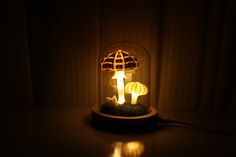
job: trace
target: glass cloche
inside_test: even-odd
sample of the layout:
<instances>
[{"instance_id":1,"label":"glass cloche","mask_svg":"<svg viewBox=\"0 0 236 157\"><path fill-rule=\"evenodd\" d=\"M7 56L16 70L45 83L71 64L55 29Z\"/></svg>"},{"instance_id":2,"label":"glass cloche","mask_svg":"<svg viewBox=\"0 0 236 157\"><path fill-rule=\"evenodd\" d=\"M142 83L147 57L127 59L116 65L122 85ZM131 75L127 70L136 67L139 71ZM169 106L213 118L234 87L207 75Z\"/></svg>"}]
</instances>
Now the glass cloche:
<instances>
[{"instance_id":1,"label":"glass cloche","mask_svg":"<svg viewBox=\"0 0 236 157\"><path fill-rule=\"evenodd\" d=\"M94 110L96 113L106 117L126 119L135 119L134 116L138 119L146 115L155 114L150 107L150 70L150 56L146 49L140 45L124 42L126 43L120 43L114 44L102 50L99 56L98 61L98 86L99 84L98 91L98 99L99 101Z\"/></svg>"}]
</instances>

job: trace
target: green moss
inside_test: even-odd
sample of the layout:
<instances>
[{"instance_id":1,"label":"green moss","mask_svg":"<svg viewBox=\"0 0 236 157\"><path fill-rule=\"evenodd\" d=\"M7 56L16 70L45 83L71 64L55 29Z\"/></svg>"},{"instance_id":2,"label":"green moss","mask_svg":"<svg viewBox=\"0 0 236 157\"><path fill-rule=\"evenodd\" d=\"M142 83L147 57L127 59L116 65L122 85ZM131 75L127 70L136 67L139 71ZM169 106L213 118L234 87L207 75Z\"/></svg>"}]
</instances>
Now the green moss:
<instances>
[{"instance_id":1,"label":"green moss","mask_svg":"<svg viewBox=\"0 0 236 157\"><path fill-rule=\"evenodd\" d=\"M140 104L133 105L128 102L126 102L122 105L115 106L109 103L105 103L101 105L101 112L112 115L123 116L138 116L147 114L149 111L148 107L144 105L139 103Z\"/></svg>"}]
</instances>

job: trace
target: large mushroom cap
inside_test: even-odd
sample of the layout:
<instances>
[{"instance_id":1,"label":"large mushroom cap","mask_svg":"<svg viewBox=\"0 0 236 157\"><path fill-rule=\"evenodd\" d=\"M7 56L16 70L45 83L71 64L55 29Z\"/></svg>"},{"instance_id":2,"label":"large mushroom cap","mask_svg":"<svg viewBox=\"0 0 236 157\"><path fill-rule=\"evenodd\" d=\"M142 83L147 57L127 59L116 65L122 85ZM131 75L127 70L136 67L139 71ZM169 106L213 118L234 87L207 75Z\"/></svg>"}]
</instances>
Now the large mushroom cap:
<instances>
[{"instance_id":1,"label":"large mushroom cap","mask_svg":"<svg viewBox=\"0 0 236 157\"><path fill-rule=\"evenodd\" d=\"M108 55L109 56L104 57L100 64L101 69L104 70L116 71L117 70L128 70L137 68L139 65L136 58L133 56L132 56L127 52L123 50L117 50L112 52Z\"/></svg>"},{"instance_id":2,"label":"large mushroom cap","mask_svg":"<svg viewBox=\"0 0 236 157\"><path fill-rule=\"evenodd\" d=\"M135 93L139 95L146 95L148 93L148 89L145 85L140 83L141 82L129 82L125 87L126 92L129 93Z\"/></svg>"}]
</instances>

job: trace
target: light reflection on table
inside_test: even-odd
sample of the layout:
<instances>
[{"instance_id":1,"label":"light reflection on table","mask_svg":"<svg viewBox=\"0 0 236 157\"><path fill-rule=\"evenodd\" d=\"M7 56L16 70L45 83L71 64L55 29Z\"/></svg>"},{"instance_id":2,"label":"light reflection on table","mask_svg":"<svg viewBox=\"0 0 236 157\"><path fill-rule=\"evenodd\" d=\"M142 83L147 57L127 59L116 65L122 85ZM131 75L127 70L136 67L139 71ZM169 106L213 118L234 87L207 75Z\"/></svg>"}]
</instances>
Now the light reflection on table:
<instances>
[{"instance_id":1,"label":"light reflection on table","mask_svg":"<svg viewBox=\"0 0 236 157\"><path fill-rule=\"evenodd\" d=\"M108 157L139 157L143 154L144 150L144 146L142 142L136 141L130 141L128 142L116 142L112 144L112 146L114 150L113 153Z\"/></svg>"}]
</instances>

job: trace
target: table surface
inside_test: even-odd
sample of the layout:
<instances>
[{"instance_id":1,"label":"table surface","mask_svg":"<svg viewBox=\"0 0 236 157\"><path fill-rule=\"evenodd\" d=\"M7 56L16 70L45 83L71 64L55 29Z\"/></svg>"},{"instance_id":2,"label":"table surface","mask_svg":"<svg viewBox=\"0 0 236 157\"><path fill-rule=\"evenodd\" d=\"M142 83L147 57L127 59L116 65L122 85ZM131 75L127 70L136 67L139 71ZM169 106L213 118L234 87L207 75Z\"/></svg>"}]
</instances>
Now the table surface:
<instances>
[{"instance_id":1,"label":"table surface","mask_svg":"<svg viewBox=\"0 0 236 157\"><path fill-rule=\"evenodd\" d=\"M13 109L5 111L1 114L2 146L3 151L1 156L38 156L42 157L49 156L63 156L68 157L72 156L83 157L136 157L140 156L147 157L174 157L178 156L182 157L227 156L236 156L236 146L235 142L236 138L235 134L225 134L207 129L191 127L185 127L178 125L164 125L157 129L150 132L140 133L126 133L110 132L93 128L90 123L90 118L91 108L85 107L61 107L52 106L48 107L42 107L29 110L17 109ZM202 114L191 112L182 112L160 111L161 115L180 121L189 123L208 128L212 128L226 132L231 132L236 130L235 123L235 115L227 115L227 116L215 114Z\"/></svg>"}]
</instances>

